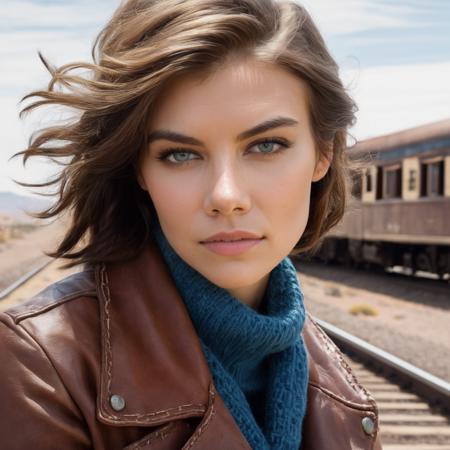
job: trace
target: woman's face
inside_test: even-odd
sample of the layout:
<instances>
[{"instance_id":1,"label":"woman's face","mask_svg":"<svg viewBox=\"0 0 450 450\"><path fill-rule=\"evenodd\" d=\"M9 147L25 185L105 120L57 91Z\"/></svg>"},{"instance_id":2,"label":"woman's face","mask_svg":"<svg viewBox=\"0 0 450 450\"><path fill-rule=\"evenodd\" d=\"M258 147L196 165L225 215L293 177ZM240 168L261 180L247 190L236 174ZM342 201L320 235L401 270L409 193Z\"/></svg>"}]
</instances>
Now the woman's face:
<instances>
[{"instance_id":1,"label":"woman's face","mask_svg":"<svg viewBox=\"0 0 450 450\"><path fill-rule=\"evenodd\" d=\"M278 66L246 59L229 63L202 82L199 78L193 75L177 80L164 92L149 122L150 142L141 164L138 179L142 188L148 191L156 209L163 232L171 245L181 258L208 279L252 307L256 307L263 295L271 270L292 250L304 231L308 217L311 182L316 181L324 176L329 166L327 159L318 157L311 132L307 107L306 85L298 78ZM260 238L252 245L223 243L207 245L203 242L216 233L234 230L248 231ZM277 126L257 127L278 119ZM173 133L172 137L157 135L161 131Z\"/></svg>"}]
</instances>

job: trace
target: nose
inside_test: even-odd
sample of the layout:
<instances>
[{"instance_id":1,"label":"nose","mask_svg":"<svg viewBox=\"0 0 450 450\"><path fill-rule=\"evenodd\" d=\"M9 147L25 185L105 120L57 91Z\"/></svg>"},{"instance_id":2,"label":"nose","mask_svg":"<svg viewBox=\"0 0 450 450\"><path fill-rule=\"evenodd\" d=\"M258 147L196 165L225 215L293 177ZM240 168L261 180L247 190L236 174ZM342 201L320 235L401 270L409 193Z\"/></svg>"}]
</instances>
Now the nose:
<instances>
[{"instance_id":1,"label":"nose","mask_svg":"<svg viewBox=\"0 0 450 450\"><path fill-rule=\"evenodd\" d=\"M208 215L214 216L218 214L226 216L234 214L244 214L251 208L251 200L245 184L244 175L238 166L239 163L224 158L221 162L217 163L215 167L211 167L211 173L208 179L210 180L207 187L204 206Z\"/></svg>"}]
</instances>

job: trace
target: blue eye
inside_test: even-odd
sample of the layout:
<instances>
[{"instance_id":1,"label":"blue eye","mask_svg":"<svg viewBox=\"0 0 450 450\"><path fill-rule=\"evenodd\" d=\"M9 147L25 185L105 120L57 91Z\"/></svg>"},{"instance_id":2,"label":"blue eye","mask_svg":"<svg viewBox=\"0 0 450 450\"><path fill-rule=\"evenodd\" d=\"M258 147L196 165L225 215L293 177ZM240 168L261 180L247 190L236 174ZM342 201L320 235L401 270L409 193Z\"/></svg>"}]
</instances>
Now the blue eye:
<instances>
[{"instance_id":1,"label":"blue eye","mask_svg":"<svg viewBox=\"0 0 450 450\"><path fill-rule=\"evenodd\" d=\"M196 152L192 152L182 148L173 148L162 151L157 157L159 160L166 161L174 165L181 165L200 158ZM252 144L247 148L259 147L262 151L250 152L251 153L257 153L270 156L280 153L283 150L291 145L287 140L279 138L268 138ZM278 144L281 147L277 149L273 147Z\"/></svg>"},{"instance_id":2,"label":"blue eye","mask_svg":"<svg viewBox=\"0 0 450 450\"><path fill-rule=\"evenodd\" d=\"M273 141L264 141L254 145L254 147L256 147L260 146L261 150L262 149L261 153L273 153L273 148L275 144L279 144L277 142Z\"/></svg>"},{"instance_id":3,"label":"blue eye","mask_svg":"<svg viewBox=\"0 0 450 450\"><path fill-rule=\"evenodd\" d=\"M181 165L188 162L199 158L194 158L191 156L196 156L196 154L192 152L188 151L184 149L169 149L162 152L158 155L157 159L164 161L167 161L172 164L177 165Z\"/></svg>"},{"instance_id":4,"label":"blue eye","mask_svg":"<svg viewBox=\"0 0 450 450\"><path fill-rule=\"evenodd\" d=\"M194 155L195 157L194 153L185 151L174 151L167 155L168 156L173 156L175 161L170 161L173 162L181 163L192 160L194 158L189 158L190 155ZM168 158L167 158L168 160L170 159Z\"/></svg>"},{"instance_id":5,"label":"blue eye","mask_svg":"<svg viewBox=\"0 0 450 450\"><path fill-rule=\"evenodd\" d=\"M249 148L258 147L262 150L250 153L257 153L265 155L268 157L274 156L280 153L285 149L291 146L291 143L285 139L281 138L267 138L257 142L253 143ZM275 148L277 144L280 148Z\"/></svg>"}]
</instances>

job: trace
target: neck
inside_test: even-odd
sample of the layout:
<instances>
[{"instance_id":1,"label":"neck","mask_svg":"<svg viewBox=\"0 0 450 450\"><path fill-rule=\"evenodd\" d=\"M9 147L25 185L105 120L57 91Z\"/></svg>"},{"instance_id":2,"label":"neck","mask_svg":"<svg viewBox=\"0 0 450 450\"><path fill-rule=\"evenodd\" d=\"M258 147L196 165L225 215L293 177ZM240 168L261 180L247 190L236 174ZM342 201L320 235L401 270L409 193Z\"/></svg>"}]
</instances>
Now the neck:
<instances>
[{"instance_id":1,"label":"neck","mask_svg":"<svg viewBox=\"0 0 450 450\"><path fill-rule=\"evenodd\" d=\"M264 296L270 276L270 273L269 273L255 283L251 285L227 289L228 293L249 307L257 311L261 308Z\"/></svg>"}]
</instances>

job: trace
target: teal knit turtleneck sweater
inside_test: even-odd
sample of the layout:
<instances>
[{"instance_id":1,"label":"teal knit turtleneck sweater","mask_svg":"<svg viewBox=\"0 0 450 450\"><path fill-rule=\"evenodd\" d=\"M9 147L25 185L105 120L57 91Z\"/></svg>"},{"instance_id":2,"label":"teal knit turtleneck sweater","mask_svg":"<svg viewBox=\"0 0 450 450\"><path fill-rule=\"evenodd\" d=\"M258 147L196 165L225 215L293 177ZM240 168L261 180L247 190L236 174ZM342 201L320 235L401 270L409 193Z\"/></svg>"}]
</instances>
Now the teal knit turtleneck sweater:
<instances>
[{"instance_id":1,"label":"teal knit turtleneck sweater","mask_svg":"<svg viewBox=\"0 0 450 450\"><path fill-rule=\"evenodd\" d=\"M306 409L308 372L306 349L301 335L305 317L303 297L292 262L286 257L272 270L263 301L263 308L258 313L204 277L181 259L168 242L158 223L153 231L156 242L167 264L197 332L216 388L253 450L299 450L301 442L301 428Z\"/></svg>"}]
</instances>

